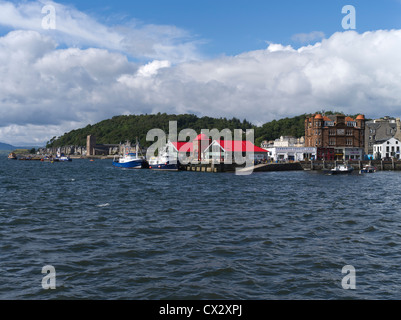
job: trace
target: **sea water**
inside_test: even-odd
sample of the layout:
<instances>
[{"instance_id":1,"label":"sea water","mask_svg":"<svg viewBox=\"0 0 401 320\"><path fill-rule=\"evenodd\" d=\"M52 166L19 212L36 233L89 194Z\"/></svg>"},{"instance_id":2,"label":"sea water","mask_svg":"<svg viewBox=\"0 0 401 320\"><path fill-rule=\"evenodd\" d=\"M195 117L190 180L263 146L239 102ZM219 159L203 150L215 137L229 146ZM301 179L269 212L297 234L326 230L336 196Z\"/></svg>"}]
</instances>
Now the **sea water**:
<instances>
[{"instance_id":1,"label":"sea water","mask_svg":"<svg viewBox=\"0 0 401 320\"><path fill-rule=\"evenodd\" d=\"M382 172L360 175L329 176L318 172L270 172L241 176L229 173L159 172L148 170L128 170L113 168L111 160L74 160L70 163L58 163L9 160L4 155L0 160L0 299L108 299L112 300L213 299L269 300L274 299L401 299L401 172ZM46 265L54 268L55 290L46 290L42 280L50 275L41 272ZM343 273L344 266L353 266L354 274ZM352 289L343 283L353 284Z\"/></svg>"}]
</instances>

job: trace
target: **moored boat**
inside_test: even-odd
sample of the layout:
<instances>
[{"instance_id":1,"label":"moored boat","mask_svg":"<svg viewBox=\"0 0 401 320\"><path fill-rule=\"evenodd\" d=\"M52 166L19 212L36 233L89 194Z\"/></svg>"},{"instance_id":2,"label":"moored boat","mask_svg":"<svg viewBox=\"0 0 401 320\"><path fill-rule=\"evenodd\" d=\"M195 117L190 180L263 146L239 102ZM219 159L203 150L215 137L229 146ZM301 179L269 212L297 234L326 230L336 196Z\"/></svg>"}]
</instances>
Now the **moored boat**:
<instances>
[{"instance_id":1,"label":"moored boat","mask_svg":"<svg viewBox=\"0 0 401 320\"><path fill-rule=\"evenodd\" d=\"M8 155L8 159L13 160L17 160L17 155L13 152L12 152Z\"/></svg>"},{"instance_id":2,"label":"moored boat","mask_svg":"<svg viewBox=\"0 0 401 320\"><path fill-rule=\"evenodd\" d=\"M72 160L70 157L66 156L62 156L55 158L54 161L63 162L71 162Z\"/></svg>"},{"instance_id":3,"label":"moored boat","mask_svg":"<svg viewBox=\"0 0 401 320\"><path fill-rule=\"evenodd\" d=\"M377 168L371 165L365 165L360 171L361 175L363 173L375 173L377 169L375 169Z\"/></svg>"},{"instance_id":4,"label":"moored boat","mask_svg":"<svg viewBox=\"0 0 401 320\"><path fill-rule=\"evenodd\" d=\"M354 169L353 168L351 165L347 164L339 164L334 168L330 170L326 171L328 173L333 175L338 174L345 174L352 173Z\"/></svg>"},{"instance_id":5,"label":"moored boat","mask_svg":"<svg viewBox=\"0 0 401 320\"><path fill-rule=\"evenodd\" d=\"M60 152L60 150L58 150L56 158L52 161L61 162L70 162L73 160L70 157L66 156L65 155L65 154Z\"/></svg>"},{"instance_id":6,"label":"moored boat","mask_svg":"<svg viewBox=\"0 0 401 320\"><path fill-rule=\"evenodd\" d=\"M120 168L137 169L147 168L147 163L145 157L139 155L139 145L137 141L136 148L136 152L131 152L130 147L129 150L122 156L115 156L113 160L113 166L116 167Z\"/></svg>"},{"instance_id":7,"label":"moored boat","mask_svg":"<svg viewBox=\"0 0 401 320\"><path fill-rule=\"evenodd\" d=\"M149 161L149 169L155 170L166 171L178 171L179 167L178 160L170 155L167 150L163 150L159 156L151 158Z\"/></svg>"},{"instance_id":8,"label":"moored boat","mask_svg":"<svg viewBox=\"0 0 401 320\"><path fill-rule=\"evenodd\" d=\"M125 168L136 169L140 169L144 167L145 159L142 157L137 156L137 155L138 154L129 152L125 154L125 155L118 158L115 157L113 161L113 165L114 167Z\"/></svg>"}]
</instances>

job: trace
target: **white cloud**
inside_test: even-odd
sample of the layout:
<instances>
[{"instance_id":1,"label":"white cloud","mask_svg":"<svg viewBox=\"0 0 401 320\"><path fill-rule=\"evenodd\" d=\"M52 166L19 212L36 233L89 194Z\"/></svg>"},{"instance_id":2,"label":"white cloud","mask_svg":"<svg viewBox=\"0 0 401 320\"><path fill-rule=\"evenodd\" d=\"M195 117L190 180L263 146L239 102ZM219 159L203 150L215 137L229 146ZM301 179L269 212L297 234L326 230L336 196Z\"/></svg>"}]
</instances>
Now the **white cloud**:
<instances>
[{"instance_id":1,"label":"white cloud","mask_svg":"<svg viewBox=\"0 0 401 320\"><path fill-rule=\"evenodd\" d=\"M271 44L264 50L251 51L235 56L224 56L214 59L195 60L183 58L184 62L179 63L174 59L189 48L181 49L178 40L188 36L172 27L159 29L155 26L143 26L142 42L134 49L155 57L141 64L132 62L123 50L114 50L110 44L115 40L118 49L119 38L106 26L104 30L111 33L103 48L96 32L91 33L99 46L84 48L68 46L59 47L59 39L50 33L37 30L28 30L33 20L28 21L25 29L18 15L25 16L29 15L19 7L0 1L0 8L5 8L17 27L24 30L13 31L0 38L0 141L15 144L33 141L46 141L65 132L121 114L134 114L160 112L173 113L195 113L201 116L231 117L244 118L257 124L281 118L324 109L342 110L349 113L364 113L369 117L388 115L400 116L401 96L401 66L398 61L401 50L401 30L382 30L360 34L353 31L337 33L320 42L297 49L281 44ZM131 32L116 30L117 35L125 34L125 39L130 43L128 35L138 39L131 27ZM164 31L171 40L167 44L158 38ZM145 34L150 34L150 28L154 34L148 40Z\"/></svg>"},{"instance_id":2,"label":"white cloud","mask_svg":"<svg viewBox=\"0 0 401 320\"><path fill-rule=\"evenodd\" d=\"M57 43L72 47L95 47L102 48L123 53L135 59L152 59L168 60L174 62L181 62L201 58L197 48L202 42L184 30L174 26L145 24L135 21L110 27L99 22L90 16L72 7L52 2L37 1L23 2L17 4L0 0L0 25L12 28L35 31L52 37ZM47 15L42 13L42 8L46 5L52 5L55 9L56 30L43 30L42 21Z\"/></svg>"},{"instance_id":3,"label":"white cloud","mask_svg":"<svg viewBox=\"0 0 401 320\"><path fill-rule=\"evenodd\" d=\"M318 31L312 31L314 32L306 33L302 33L296 34L292 36L292 40L298 42L302 44L305 44L316 41L319 41L325 38L325 36L324 32Z\"/></svg>"},{"instance_id":4,"label":"white cloud","mask_svg":"<svg viewBox=\"0 0 401 320\"><path fill-rule=\"evenodd\" d=\"M390 112L401 105L401 67L398 63L398 54L401 50L401 30L371 32L362 34L351 32L337 33L320 43L296 49L278 44L270 44L267 49L249 52L233 57L227 57L199 62L184 63L161 72L145 81L134 76L130 76L128 81L122 82L135 97L149 106L150 110L173 112L195 112L201 115L223 116L234 116L248 119L256 123L261 123L290 115L296 115L323 109L338 109L353 113L363 112L372 117L381 115L386 109Z\"/></svg>"},{"instance_id":5,"label":"white cloud","mask_svg":"<svg viewBox=\"0 0 401 320\"><path fill-rule=\"evenodd\" d=\"M149 77L157 75L159 69L171 67L171 63L168 61L161 61L155 60L139 68L137 74L143 77Z\"/></svg>"}]
</instances>

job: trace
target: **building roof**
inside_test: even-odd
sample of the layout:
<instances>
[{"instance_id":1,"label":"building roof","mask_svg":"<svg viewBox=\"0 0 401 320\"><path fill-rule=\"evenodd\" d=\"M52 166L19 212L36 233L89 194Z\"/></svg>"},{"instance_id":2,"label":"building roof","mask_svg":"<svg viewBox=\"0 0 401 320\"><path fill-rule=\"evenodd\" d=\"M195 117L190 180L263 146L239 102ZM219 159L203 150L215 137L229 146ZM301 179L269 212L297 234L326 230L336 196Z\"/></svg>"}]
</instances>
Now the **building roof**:
<instances>
[{"instance_id":1,"label":"building roof","mask_svg":"<svg viewBox=\"0 0 401 320\"><path fill-rule=\"evenodd\" d=\"M386 143L386 142L391 140L393 139L399 142L401 142L401 141L394 137L389 138L380 140L376 140L375 143L375 145L380 145Z\"/></svg>"},{"instance_id":2,"label":"building roof","mask_svg":"<svg viewBox=\"0 0 401 320\"><path fill-rule=\"evenodd\" d=\"M210 139L209 137L202 133L203 134L199 134L194 140L194 141L205 140L209 141Z\"/></svg>"},{"instance_id":3,"label":"building roof","mask_svg":"<svg viewBox=\"0 0 401 320\"><path fill-rule=\"evenodd\" d=\"M246 152L263 153L267 153L268 151L259 147L255 146L254 144L249 141L241 141L221 140L215 140L214 142L221 146L226 152Z\"/></svg>"},{"instance_id":4,"label":"building roof","mask_svg":"<svg viewBox=\"0 0 401 320\"><path fill-rule=\"evenodd\" d=\"M173 145L177 152L181 152L185 153L188 152L192 152L193 150L193 143L191 142L169 142Z\"/></svg>"},{"instance_id":5,"label":"building roof","mask_svg":"<svg viewBox=\"0 0 401 320\"><path fill-rule=\"evenodd\" d=\"M328 121L329 122L333 121L333 120L326 116L324 116L323 119L324 121Z\"/></svg>"}]
</instances>

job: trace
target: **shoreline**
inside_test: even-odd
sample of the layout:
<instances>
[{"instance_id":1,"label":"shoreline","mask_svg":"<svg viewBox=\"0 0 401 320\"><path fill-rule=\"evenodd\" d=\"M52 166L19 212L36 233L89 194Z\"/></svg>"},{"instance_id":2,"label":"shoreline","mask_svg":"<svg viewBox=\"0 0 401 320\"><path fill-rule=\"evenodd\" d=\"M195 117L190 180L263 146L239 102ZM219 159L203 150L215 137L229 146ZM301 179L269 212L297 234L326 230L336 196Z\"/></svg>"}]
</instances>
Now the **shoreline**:
<instances>
[{"instance_id":1,"label":"shoreline","mask_svg":"<svg viewBox=\"0 0 401 320\"><path fill-rule=\"evenodd\" d=\"M257 164L251 169L255 172L282 171L322 171L334 168L336 165L344 163L344 161L334 161L315 160L311 161L292 162L282 163L275 163ZM252 168L245 169L243 165L216 163L208 162L210 163L194 163L181 166L181 171L206 172L231 172L236 170L237 168L244 172ZM401 160L398 161L394 160L387 161L381 160L355 160L351 161L345 161L356 170L360 170L367 165L371 165L375 167L377 171L401 171ZM43 155L17 154L18 159L15 161L50 161ZM113 160L114 156L86 156L72 155L68 157L72 160ZM246 170L241 170L242 168Z\"/></svg>"}]
</instances>

